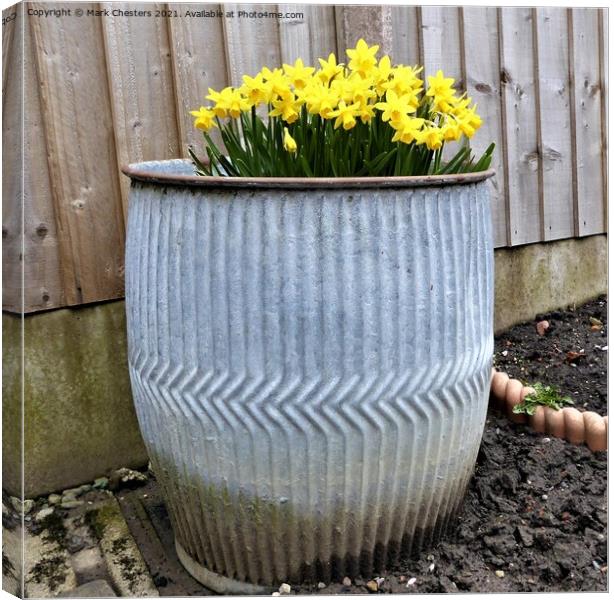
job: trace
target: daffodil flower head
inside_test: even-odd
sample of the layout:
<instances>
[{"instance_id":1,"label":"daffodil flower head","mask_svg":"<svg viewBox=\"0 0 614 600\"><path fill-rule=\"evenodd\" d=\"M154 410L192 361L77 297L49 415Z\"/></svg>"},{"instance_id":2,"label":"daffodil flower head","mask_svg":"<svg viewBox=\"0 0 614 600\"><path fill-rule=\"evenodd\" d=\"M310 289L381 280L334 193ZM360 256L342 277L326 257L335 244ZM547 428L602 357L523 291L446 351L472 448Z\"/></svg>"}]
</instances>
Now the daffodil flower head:
<instances>
[{"instance_id":1,"label":"daffodil flower head","mask_svg":"<svg viewBox=\"0 0 614 600\"><path fill-rule=\"evenodd\" d=\"M376 45L369 47L363 38L359 39L355 48L346 50L350 60L348 64L350 70L358 73L364 77L368 76L373 70L377 63L376 55L379 49L379 45Z\"/></svg>"},{"instance_id":2,"label":"daffodil flower head","mask_svg":"<svg viewBox=\"0 0 614 600\"><path fill-rule=\"evenodd\" d=\"M327 60L320 58L318 60L322 69L317 71L316 76L324 83L328 83L344 72L343 71L344 68L342 64L337 64L335 53L330 53Z\"/></svg>"},{"instance_id":3,"label":"daffodil flower head","mask_svg":"<svg viewBox=\"0 0 614 600\"><path fill-rule=\"evenodd\" d=\"M334 128L336 129L341 126L346 130L352 129L356 124L356 116L358 116L360 111L360 106L358 102L350 105L346 105L345 101L341 100L336 110L330 112L329 117L330 119L335 118Z\"/></svg>"},{"instance_id":4,"label":"daffodil flower head","mask_svg":"<svg viewBox=\"0 0 614 600\"><path fill-rule=\"evenodd\" d=\"M207 131L213 127L217 127L214 120L216 115L211 109L201 106L199 110L190 111L190 114L195 117L194 126L198 129L205 131Z\"/></svg>"},{"instance_id":5,"label":"daffodil flower head","mask_svg":"<svg viewBox=\"0 0 614 600\"><path fill-rule=\"evenodd\" d=\"M258 73L254 78L247 75L243 75L243 85L239 88L241 93L244 97L250 106L257 106L268 101L269 97L268 87L261 73Z\"/></svg>"},{"instance_id":6,"label":"daffodil flower head","mask_svg":"<svg viewBox=\"0 0 614 600\"><path fill-rule=\"evenodd\" d=\"M229 116L236 119L240 117L241 112L249 110L250 106L246 99L242 95L240 91L231 87L226 87L220 92L216 92L209 87L209 95L205 98L212 100L215 104L213 110L217 117L222 118Z\"/></svg>"},{"instance_id":7,"label":"daffodil flower head","mask_svg":"<svg viewBox=\"0 0 614 600\"><path fill-rule=\"evenodd\" d=\"M287 127L284 127L283 131L284 131L283 145L285 150L290 153L296 154L297 150L297 144L290 134Z\"/></svg>"},{"instance_id":8,"label":"daffodil flower head","mask_svg":"<svg viewBox=\"0 0 614 600\"><path fill-rule=\"evenodd\" d=\"M435 111L447 112L451 111L455 103L455 90L453 86L454 79L444 77L442 70L438 70L435 76L427 76L429 86L426 92L427 96L432 97Z\"/></svg>"},{"instance_id":9,"label":"daffodil flower head","mask_svg":"<svg viewBox=\"0 0 614 600\"><path fill-rule=\"evenodd\" d=\"M279 99L272 101L273 109L269 112L269 116L275 117L276 116L280 116L284 122L291 124L296 121L299 116L300 104L292 92L289 91L283 94Z\"/></svg>"},{"instance_id":10,"label":"daffodil flower head","mask_svg":"<svg viewBox=\"0 0 614 600\"><path fill-rule=\"evenodd\" d=\"M382 111L382 120L385 122L392 121L392 123L399 122L402 118L410 113L415 111L415 107L409 94L399 97L393 90L389 90L386 94L386 101L376 103L375 108Z\"/></svg>"},{"instance_id":11,"label":"daffodil flower head","mask_svg":"<svg viewBox=\"0 0 614 600\"><path fill-rule=\"evenodd\" d=\"M424 119L405 115L402 119L394 123L390 123L394 130L395 128L395 133L392 138L393 143L399 141L405 144L410 144L418 139L421 131L425 123Z\"/></svg>"},{"instance_id":12,"label":"daffodil flower head","mask_svg":"<svg viewBox=\"0 0 614 600\"><path fill-rule=\"evenodd\" d=\"M300 89L304 88L307 84L312 74L315 70L314 67L305 66L302 59L298 58L293 65L284 64L283 67L285 73L295 87L295 88Z\"/></svg>"},{"instance_id":13,"label":"daffodil flower head","mask_svg":"<svg viewBox=\"0 0 614 600\"><path fill-rule=\"evenodd\" d=\"M417 144L425 144L429 150L437 150L442 147L443 137L440 128L432 125L429 125L417 133L416 140Z\"/></svg>"}]
</instances>

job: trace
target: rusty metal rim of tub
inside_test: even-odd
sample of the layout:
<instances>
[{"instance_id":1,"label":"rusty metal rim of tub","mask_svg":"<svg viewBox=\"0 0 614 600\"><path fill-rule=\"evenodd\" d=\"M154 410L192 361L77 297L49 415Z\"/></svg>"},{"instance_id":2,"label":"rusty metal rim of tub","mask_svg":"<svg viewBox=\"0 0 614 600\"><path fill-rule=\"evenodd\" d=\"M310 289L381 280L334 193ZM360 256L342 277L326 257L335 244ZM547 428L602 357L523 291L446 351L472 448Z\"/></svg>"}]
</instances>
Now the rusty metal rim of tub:
<instances>
[{"instance_id":1,"label":"rusty metal rim of tub","mask_svg":"<svg viewBox=\"0 0 614 600\"><path fill-rule=\"evenodd\" d=\"M476 172L457 174L406 176L374 177L349 177L327 178L315 177L311 178L299 177L238 177L183 175L178 173L158 172L147 169L148 163L142 162L121 166L122 172L133 180L149 183L156 183L173 186L214 187L266 188L300 189L325 188L361 188L380 187L395 188L435 186L445 184L465 184L476 183L492 177L495 173L494 169Z\"/></svg>"}]
</instances>

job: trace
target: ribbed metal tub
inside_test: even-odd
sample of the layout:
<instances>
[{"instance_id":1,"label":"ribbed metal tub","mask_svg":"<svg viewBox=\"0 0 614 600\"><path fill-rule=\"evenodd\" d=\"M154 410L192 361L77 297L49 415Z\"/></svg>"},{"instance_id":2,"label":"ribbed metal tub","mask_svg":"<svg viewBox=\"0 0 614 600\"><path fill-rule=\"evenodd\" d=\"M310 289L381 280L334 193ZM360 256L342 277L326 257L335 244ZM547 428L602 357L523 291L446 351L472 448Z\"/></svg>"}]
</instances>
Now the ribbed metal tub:
<instances>
[{"instance_id":1,"label":"ribbed metal tub","mask_svg":"<svg viewBox=\"0 0 614 600\"><path fill-rule=\"evenodd\" d=\"M493 248L487 176L492 172L449 177L333 180L250 180L193 178L191 165L183 160L136 164L124 170L132 177L126 258L126 290L130 373L139 422L172 522L181 561L197 578L221 591L247 592L283 582L366 576L437 540L459 507L475 463L486 414L493 344Z\"/></svg>"}]
</instances>

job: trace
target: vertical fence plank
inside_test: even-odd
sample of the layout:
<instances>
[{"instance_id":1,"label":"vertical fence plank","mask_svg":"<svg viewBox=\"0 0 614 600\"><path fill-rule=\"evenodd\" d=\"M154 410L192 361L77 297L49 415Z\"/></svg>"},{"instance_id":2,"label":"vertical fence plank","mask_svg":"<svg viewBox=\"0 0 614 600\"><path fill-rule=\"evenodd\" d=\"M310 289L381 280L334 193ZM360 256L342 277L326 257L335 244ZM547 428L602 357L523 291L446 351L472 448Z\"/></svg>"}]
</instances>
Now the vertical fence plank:
<instances>
[{"instance_id":1,"label":"vertical fence plank","mask_svg":"<svg viewBox=\"0 0 614 600\"><path fill-rule=\"evenodd\" d=\"M304 63L319 67L318 58L327 58L331 52L337 54L337 50L334 7L328 6L293 4L279 4L278 8L279 12L289 17L279 20L279 28L281 55L282 60L286 63L293 63L297 58L301 58Z\"/></svg>"},{"instance_id":2,"label":"vertical fence plank","mask_svg":"<svg viewBox=\"0 0 614 600\"><path fill-rule=\"evenodd\" d=\"M194 13L206 10L217 15L227 6L216 4L199 5L174 3L166 5L168 9L177 11L182 17L170 19L171 54L175 81L177 118L179 126L179 136L182 156L188 156L187 149L191 145L198 155L202 154L203 141L201 132L193 128L193 118L188 112L208 102L205 98L209 87L218 90L229 84L222 16L202 17L185 16L187 11ZM213 132L214 139L219 143L219 137Z\"/></svg>"},{"instance_id":3,"label":"vertical fence plank","mask_svg":"<svg viewBox=\"0 0 614 600\"><path fill-rule=\"evenodd\" d=\"M541 225L538 176L539 160L537 140L536 115L537 107L534 74L534 63L536 59L533 47L532 21L533 17L531 8L499 8L502 97L502 107L504 115L504 128L505 146L504 167L507 183L506 188L509 210L509 244L514 245L537 241L541 239Z\"/></svg>"},{"instance_id":4,"label":"vertical fence plank","mask_svg":"<svg viewBox=\"0 0 614 600\"><path fill-rule=\"evenodd\" d=\"M36 51L36 63L41 96L41 106L46 140L54 211L58 234L63 286L67 304L78 304L123 296L124 230L118 169L103 47L102 20L94 18L68 19L32 19L31 23ZM74 8L89 9L92 5L75 3ZM34 3L35 8L45 8Z\"/></svg>"},{"instance_id":5,"label":"vertical fence plank","mask_svg":"<svg viewBox=\"0 0 614 600\"><path fill-rule=\"evenodd\" d=\"M393 32L392 51L392 59L394 64L403 64L411 66L418 65L421 61L420 56L419 27L418 8L411 6L391 6L391 16Z\"/></svg>"},{"instance_id":6,"label":"vertical fence plank","mask_svg":"<svg viewBox=\"0 0 614 600\"><path fill-rule=\"evenodd\" d=\"M145 160L171 158L179 155L179 141L168 33L167 18L146 18L134 19L129 17L109 15L102 19L111 101L111 105L116 142L117 158L119 165ZM129 10L132 6L126 3L102 3L101 8L110 12L114 9ZM124 213L126 212L129 181L127 177L121 177L121 184ZM141 8L153 12L167 8L162 4L145 4Z\"/></svg>"},{"instance_id":7,"label":"vertical fence plank","mask_svg":"<svg viewBox=\"0 0 614 600\"><path fill-rule=\"evenodd\" d=\"M25 168L23 174L24 198L24 303L29 310L47 309L64 305L66 300L61 277L60 244L57 231L50 177L39 87L36 75L35 57L36 49L27 27L24 54L24 89L27 100L27 109L24 114L24 151L27 163L31 168Z\"/></svg>"},{"instance_id":8,"label":"vertical fence plank","mask_svg":"<svg viewBox=\"0 0 614 600\"><path fill-rule=\"evenodd\" d=\"M340 60L347 61L346 49L354 47L361 37L370 45L379 45L379 55L391 54L393 47L393 40L392 7L388 6L380 6L356 5L354 6L336 6L335 11L337 34L337 44L340 56Z\"/></svg>"},{"instance_id":9,"label":"vertical fence plank","mask_svg":"<svg viewBox=\"0 0 614 600\"><path fill-rule=\"evenodd\" d=\"M435 75L438 69L442 69L446 77L452 77L456 80L455 87L460 90L465 88L460 32L461 30L459 9L455 7L444 7L422 6L421 11L422 48L424 67L424 76Z\"/></svg>"},{"instance_id":10,"label":"vertical fence plank","mask_svg":"<svg viewBox=\"0 0 614 600\"><path fill-rule=\"evenodd\" d=\"M483 120L483 124L471 141L471 146L476 157L482 154L491 142L495 142L496 148L491 167L495 169L496 175L492 180L491 197L495 246L507 245L507 229L505 187L503 168L503 143L502 128L498 26L497 9L482 7L466 7L462 9L462 32L464 52L464 61L466 72L466 89L468 94L478 106L478 112Z\"/></svg>"},{"instance_id":11,"label":"vertical fence plank","mask_svg":"<svg viewBox=\"0 0 614 600\"><path fill-rule=\"evenodd\" d=\"M433 76L440 68L446 77L451 77L455 79L454 88L460 93L465 90L466 82L465 78L464 63L463 40L461 35L462 27L460 8L454 7L430 7L423 6L420 11L421 27L421 52L423 59L424 70L422 74L425 82L425 87L428 87L428 76ZM458 146L454 144L449 144L444 147L443 160L450 160L458 150Z\"/></svg>"},{"instance_id":12,"label":"vertical fence plank","mask_svg":"<svg viewBox=\"0 0 614 600\"><path fill-rule=\"evenodd\" d=\"M241 85L243 74L254 75L264 66L271 68L279 66L281 62L281 57L278 18L251 18L245 15L253 12L268 13L277 13L277 6L273 4L252 5L248 4L224 4L225 14L223 23L226 45L226 55L228 63L229 80L232 85Z\"/></svg>"},{"instance_id":13,"label":"vertical fence plank","mask_svg":"<svg viewBox=\"0 0 614 600\"><path fill-rule=\"evenodd\" d=\"M3 79L2 128L2 290L3 309L20 312L23 308L22 295L22 247L23 231L22 216L23 206L22 202L23 192L21 175L23 166L22 121L22 57L24 5L2 10L3 19L15 14L15 18L3 25L2 59Z\"/></svg>"},{"instance_id":14,"label":"vertical fence plank","mask_svg":"<svg viewBox=\"0 0 614 600\"><path fill-rule=\"evenodd\" d=\"M606 226L603 217L603 204L605 200L603 196L602 164L601 113L602 88L600 83L599 60L599 11L595 9L569 9L571 13L573 37L573 57L572 70L574 74L575 102L574 111L576 135L576 165L578 196L578 234L582 236L602 232Z\"/></svg>"},{"instance_id":15,"label":"vertical fence plank","mask_svg":"<svg viewBox=\"0 0 614 600\"><path fill-rule=\"evenodd\" d=\"M536 9L537 20L536 24L538 50L537 55L539 75L539 94L540 102L539 117L541 137L540 157L543 167L544 239L551 240L574 236L573 217L572 142L570 116L568 29L566 9L545 7Z\"/></svg>"},{"instance_id":16,"label":"vertical fence plank","mask_svg":"<svg viewBox=\"0 0 614 600\"><path fill-rule=\"evenodd\" d=\"M609 151L608 144L608 126L609 122L608 109L609 90L608 73L609 42L608 35L608 11L604 9L599 9L600 14L598 35L599 39L599 54L600 76L601 100L601 118L602 126L601 130L602 144L602 170L603 192L603 218L604 226L603 230L607 231L608 213L608 200L609 196L608 191L608 155Z\"/></svg>"}]
</instances>

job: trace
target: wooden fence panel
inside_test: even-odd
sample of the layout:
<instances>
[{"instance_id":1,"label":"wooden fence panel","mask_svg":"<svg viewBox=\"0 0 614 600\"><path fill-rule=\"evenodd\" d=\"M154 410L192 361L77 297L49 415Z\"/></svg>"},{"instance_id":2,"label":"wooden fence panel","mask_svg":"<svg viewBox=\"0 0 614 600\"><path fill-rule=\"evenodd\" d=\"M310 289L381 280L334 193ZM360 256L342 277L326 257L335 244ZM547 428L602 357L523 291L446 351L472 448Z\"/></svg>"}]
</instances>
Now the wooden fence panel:
<instances>
[{"instance_id":1,"label":"wooden fence panel","mask_svg":"<svg viewBox=\"0 0 614 600\"><path fill-rule=\"evenodd\" d=\"M572 68L575 100L574 104L575 130L576 134L575 163L577 178L578 212L577 234L582 236L602 232L605 227L603 204L602 139L601 132L605 125L601 120L602 89L600 79L599 61L595 62L594 57L599 55L599 36L594 33L599 30L598 22L600 15L598 10L584 9L569 9L570 24L573 35L573 57Z\"/></svg>"},{"instance_id":2,"label":"wooden fence panel","mask_svg":"<svg viewBox=\"0 0 614 600\"><path fill-rule=\"evenodd\" d=\"M311 64L317 68L319 67L318 58L326 59L332 51L340 61L337 50L337 44L334 7L330 6L291 4L280 4L277 9L284 14L293 14L302 13L302 16L298 16L281 19L279 23L280 49L282 61L286 63L293 64L296 59L301 58L305 64Z\"/></svg>"},{"instance_id":3,"label":"wooden fence panel","mask_svg":"<svg viewBox=\"0 0 614 600\"><path fill-rule=\"evenodd\" d=\"M167 18L144 18L134 19L110 15L101 20L106 58L118 166L145 160L172 158L179 154L178 116L180 111L175 105L174 82L171 59ZM127 199L130 181L126 176L120 177L125 218L127 212ZM132 4L115 2L101 4L101 9L131 10ZM166 9L164 4L151 4L148 9L152 11ZM143 38L149 41L145 44L140 42Z\"/></svg>"},{"instance_id":4,"label":"wooden fence panel","mask_svg":"<svg viewBox=\"0 0 614 600\"><path fill-rule=\"evenodd\" d=\"M420 51L420 34L419 9L416 7L404 6L391 6L391 15L393 26L393 34L391 58L394 64L401 64L412 66L421 64Z\"/></svg>"},{"instance_id":5,"label":"wooden fence panel","mask_svg":"<svg viewBox=\"0 0 614 600\"><path fill-rule=\"evenodd\" d=\"M23 238L22 207L23 194L21 173L22 167L22 125L20 108L22 104L22 84L21 53L23 29L23 4L22 6L3 10L2 15L4 19L16 12L15 18L3 25L2 56L3 80L2 97L3 101L2 112L3 121L2 134L3 167L2 188L2 246L3 266L2 270L3 302L4 309L20 312L22 308L22 242Z\"/></svg>"},{"instance_id":6,"label":"wooden fence panel","mask_svg":"<svg viewBox=\"0 0 614 600\"><path fill-rule=\"evenodd\" d=\"M544 7L533 9L535 17L534 23L537 52L536 62L537 72L540 166L541 184L540 194L543 207L543 240L550 240L574 237L574 220L573 139L572 123L570 117L569 52L568 23L566 10L558 8Z\"/></svg>"},{"instance_id":7,"label":"wooden fence panel","mask_svg":"<svg viewBox=\"0 0 614 600\"><path fill-rule=\"evenodd\" d=\"M170 19L171 53L175 83L177 117L182 156L188 157L188 147L192 146L199 155L203 154L203 142L202 133L193 127L193 117L189 114L190 110L197 109L208 102L205 98L209 88L220 90L229 84L228 65L225 50L223 18L178 17ZM168 4L167 9L176 11L181 15L185 15L187 10L194 12L205 10L216 12L226 7L218 4L197 5L191 4ZM220 137L213 131L214 140L219 143Z\"/></svg>"},{"instance_id":8,"label":"wooden fence panel","mask_svg":"<svg viewBox=\"0 0 614 600\"><path fill-rule=\"evenodd\" d=\"M447 77L452 77L456 80L455 87L459 90L464 90L466 83L465 78L461 30L461 9L457 7L431 7L424 6L419 9L420 45L420 63L424 65L424 77L435 75L438 69L442 69Z\"/></svg>"},{"instance_id":9,"label":"wooden fence panel","mask_svg":"<svg viewBox=\"0 0 614 600\"><path fill-rule=\"evenodd\" d=\"M482 154L491 142L495 142L496 147L491 166L496 170L496 176L491 179L491 203L493 219L493 234L496 247L507 244L507 212L505 192L505 184L502 167L503 161L503 135L502 131L499 46L497 9L484 7L461 7L461 46L463 50L462 61L465 74L467 93L477 105L483 124L471 141L471 146L476 157Z\"/></svg>"},{"instance_id":10,"label":"wooden fence panel","mask_svg":"<svg viewBox=\"0 0 614 600\"><path fill-rule=\"evenodd\" d=\"M504 124L503 167L508 210L507 225L509 233L508 244L515 245L542 240L542 218L540 209L539 160L537 129L537 103L534 74L533 22L533 12L531 8L498 8L500 40L503 120Z\"/></svg>"},{"instance_id":11,"label":"wooden fence panel","mask_svg":"<svg viewBox=\"0 0 614 600\"><path fill-rule=\"evenodd\" d=\"M310 63L332 51L345 62L345 50L362 37L391 55L395 63L425 65L424 77L441 68L476 101L485 123L472 142L476 154L492 140L498 145L494 161L493 218L496 247L603 233L607 225L607 13L603 9L297 5L179 4L139 4L140 9L177 11L168 18L135 19L116 16L28 20L26 47L26 135L27 169L24 175L25 225L25 302L27 311L123 297L124 224L128 181L119 171L119 163L187 155L188 144L202 150L202 139L188 111L205 103L206 89L241 84L241 76L300 58ZM3 213L5 308L17 311L21 302L19 254L21 250L19 206L5 202ZM6 69L3 77L5 170L21 171L16 135L19 124L19 104ZM14 30L4 29L3 58L20 65ZM21 196L18 178L12 175L3 182L4 197ZM239 16L239 11L282 13L284 18ZM222 11L213 17L186 15L187 11ZM107 5L82 4L84 11Z\"/></svg>"},{"instance_id":12,"label":"wooden fence panel","mask_svg":"<svg viewBox=\"0 0 614 600\"><path fill-rule=\"evenodd\" d=\"M242 74L253 75L260 71L263 66L273 68L281 65L281 54L278 19L270 18L250 18L239 15L243 13L257 12L277 12L277 6L273 4L252 5L246 4L225 4L224 8L226 12L223 20L225 39L225 53L228 61L229 83L236 86L242 84Z\"/></svg>"},{"instance_id":13,"label":"wooden fence panel","mask_svg":"<svg viewBox=\"0 0 614 600\"><path fill-rule=\"evenodd\" d=\"M43 19L31 17L30 21L36 50L36 58L54 211L59 243L62 279L66 302L71 305L117 297L123 295L124 228L112 116L106 73L101 20L95 18L73 19ZM85 10L92 5L76 3L72 7ZM38 9L46 5L32 4Z\"/></svg>"}]
</instances>

